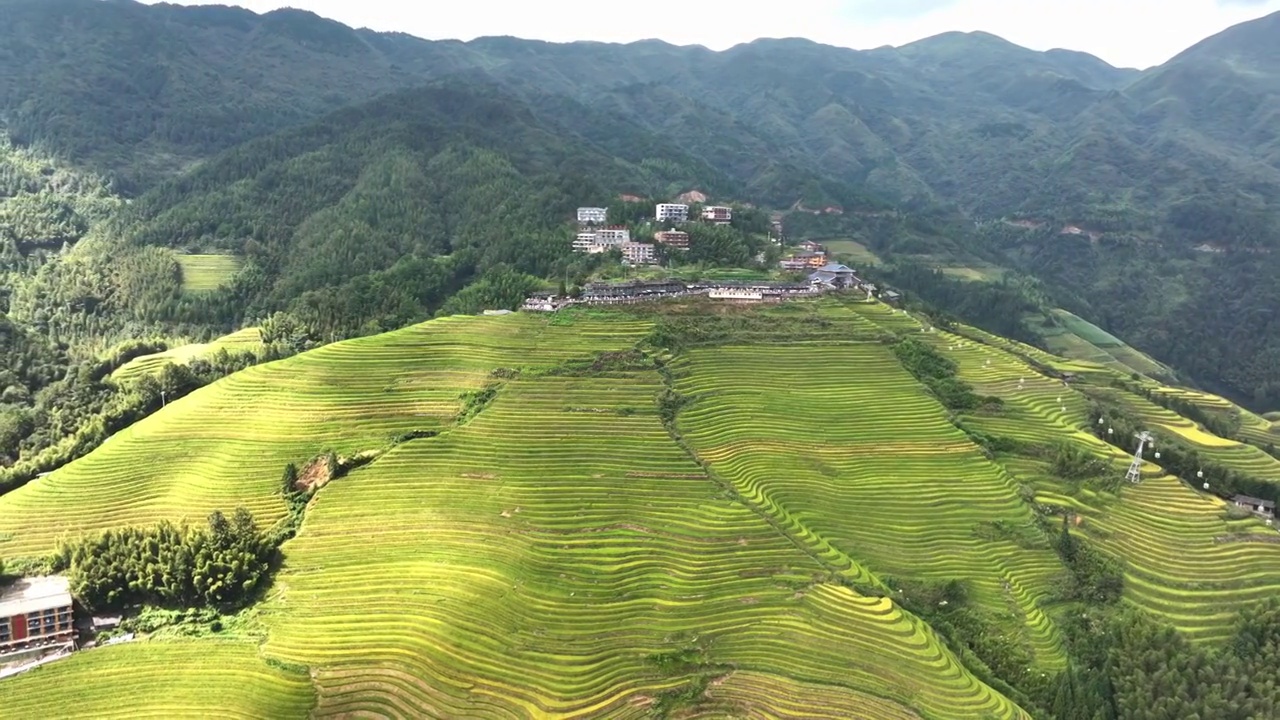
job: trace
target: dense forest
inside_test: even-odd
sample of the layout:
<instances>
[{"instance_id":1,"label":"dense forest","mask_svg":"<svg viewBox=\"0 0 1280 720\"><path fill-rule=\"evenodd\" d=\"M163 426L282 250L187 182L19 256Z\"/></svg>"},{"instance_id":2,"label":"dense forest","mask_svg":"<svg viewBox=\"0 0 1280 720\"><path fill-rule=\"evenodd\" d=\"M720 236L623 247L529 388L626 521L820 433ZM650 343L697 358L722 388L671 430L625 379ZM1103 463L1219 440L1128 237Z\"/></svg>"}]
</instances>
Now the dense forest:
<instances>
[{"instance_id":1,"label":"dense forest","mask_svg":"<svg viewBox=\"0 0 1280 720\"><path fill-rule=\"evenodd\" d=\"M275 548L245 508L238 508L229 520L220 512L211 513L205 526L180 526L165 522L151 528L121 528L61 546L54 564L68 572L76 598L93 611L118 610L138 602L167 607L233 607L247 601L267 575Z\"/></svg>"}]
</instances>

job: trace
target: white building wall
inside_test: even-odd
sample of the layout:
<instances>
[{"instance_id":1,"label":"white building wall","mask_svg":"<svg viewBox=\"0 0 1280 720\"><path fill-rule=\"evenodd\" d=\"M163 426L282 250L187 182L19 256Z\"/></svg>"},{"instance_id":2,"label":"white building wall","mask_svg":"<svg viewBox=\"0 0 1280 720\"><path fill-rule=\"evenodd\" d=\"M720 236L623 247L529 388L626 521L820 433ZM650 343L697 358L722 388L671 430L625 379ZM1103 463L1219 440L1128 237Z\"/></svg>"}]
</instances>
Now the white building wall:
<instances>
[{"instance_id":1,"label":"white building wall","mask_svg":"<svg viewBox=\"0 0 1280 720\"><path fill-rule=\"evenodd\" d=\"M577 209L577 223L584 224L592 223L597 224L604 224L607 220L607 208L585 207L581 207Z\"/></svg>"},{"instance_id":2,"label":"white building wall","mask_svg":"<svg viewBox=\"0 0 1280 720\"><path fill-rule=\"evenodd\" d=\"M649 244L639 243L627 243L622 246L623 257L630 262L638 264L643 264L652 263L655 259L654 246Z\"/></svg>"},{"instance_id":3,"label":"white building wall","mask_svg":"<svg viewBox=\"0 0 1280 720\"><path fill-rule=\"evenodd\" d=\"M630 242L631 238L629 230L625 228L607 228L598 230L595 234L597 243L611 245L619 245L625 243Z\"/></svg>"},{"instance_id":4,"label":"white building wall","mask_svg":"<svg viewBox=\"0 0 1280 720\"><path fill-rule=\"evenodd\" d=\"M664 203L656 205L655 218L660 222L667 221L680 222L684 222L688 220L689 205L679 204Z\"/></svg>"}]
</instances>

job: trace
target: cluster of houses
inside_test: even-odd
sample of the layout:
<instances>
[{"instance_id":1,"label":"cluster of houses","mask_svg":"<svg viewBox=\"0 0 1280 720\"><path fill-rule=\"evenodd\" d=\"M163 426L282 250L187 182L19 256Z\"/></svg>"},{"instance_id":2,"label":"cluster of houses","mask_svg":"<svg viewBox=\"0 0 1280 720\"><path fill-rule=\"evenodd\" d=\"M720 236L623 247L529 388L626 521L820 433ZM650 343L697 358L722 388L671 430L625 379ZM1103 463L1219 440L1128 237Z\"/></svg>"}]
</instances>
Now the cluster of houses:
<instances>
[{"instance_id":1,"label":"cluster of houses","mask_svg":"<svg viewBox=\"0 0 1280 720\"><path fill-rule=\"evenodd\" d=\"M808 269L816 269L828 264L826 249L823 245L813 241L805 241L797 245L798 251L790 257L782 259L779 264L782 269L790 271L802 271Z\"/></svg>"},{"instance_id":2,"label":"cluster of houses","mask_svg":"<svg viewBox=\"0 0 1280 720\"><path fill-rule=\"evenodd\" d=\"M637 280L621 283L588 283L579 297L563 297L549 291L534 293L524 302L523 309L530 311L554 311L573 305L599 305L628 304L670 298L704 295L712 299L736 302L777 302L790 298L813 296L833 290L859 289L871 296L877 293L877 287L860 279L854 270L844 265L832 263L816 270L803 282L747 281L698 281L687 283L675 280Z\"/></svg>"},{"instance_id":3,"label":"cluster of houses","mask_svg":"<svg viewBox=\"0 0 1280 720\"><path fill-rule=\"evenodd\" d=\"M630 265L647 265L656 263L658 258L656 249L658 245L685 250L689 247L689 236L687 232L676 229L666 229L655 232L651 242L644 242L633 239L627 226L607 225L608 209L597 207L582 207L577 209L577 220L579 228L573 243L573 250L582 253L601 253L616 249L620 251L625 262ZM667 224L683 224L689 221L690 205L681 203L658 203L655 208L654 217L657 222ZM701 221L712 224L725 225L732 223L732 209L724 206L704 206L701 212Z\"/></svg>"}]
</instances>

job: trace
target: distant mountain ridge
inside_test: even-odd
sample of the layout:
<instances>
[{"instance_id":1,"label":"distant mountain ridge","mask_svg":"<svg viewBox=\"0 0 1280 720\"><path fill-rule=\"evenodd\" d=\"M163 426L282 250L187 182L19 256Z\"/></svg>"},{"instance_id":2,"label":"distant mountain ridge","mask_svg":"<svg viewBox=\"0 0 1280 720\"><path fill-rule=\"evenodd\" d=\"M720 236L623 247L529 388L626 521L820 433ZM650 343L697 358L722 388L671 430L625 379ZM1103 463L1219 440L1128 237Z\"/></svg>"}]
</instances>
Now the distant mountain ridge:
<instances>
[{"instance_id":1,"label":"distant mountain ridge","mask_svg":"<svg viewBox=\"0 0 1280 720\"><path fill-rule=\"evenodd\" d=\"M849 220L836 231L882 238L884 251L936 261L940 246L1034 276L1056 303L1237 398L1254 394L1261 404L1280 404L1280 376L1256 359L1280 350L1280 321L1265 313L1280 275L1280 58L1273 46L1280 13L1232 28L1147 71L1116 68L1093 56L1068 50L1032 51L986 33L946 33L899 47L857 51L796 39L761 39L719 52L652 41L622 45L593 42L560 44L503 37L441 42L351 28L308 12L289 10L259 15L243 9L73 0L0 0L0 117L12 138L110 176L117 192L138 197L175 179L250 140L295 128L383 95L436 82L496 88L529 111L534 126L556 128L557 141L626 156L621 167L656 169L673 156L678 162L640 182L704 172L693 184L732 188L736 198L767 207L897 208L929 226L927 243ZM996 221L1021 217L1054 229L1034 231ZM1083 229L1077 237L1057 233L1068 225Z\"/></svg>"}]
</instances>

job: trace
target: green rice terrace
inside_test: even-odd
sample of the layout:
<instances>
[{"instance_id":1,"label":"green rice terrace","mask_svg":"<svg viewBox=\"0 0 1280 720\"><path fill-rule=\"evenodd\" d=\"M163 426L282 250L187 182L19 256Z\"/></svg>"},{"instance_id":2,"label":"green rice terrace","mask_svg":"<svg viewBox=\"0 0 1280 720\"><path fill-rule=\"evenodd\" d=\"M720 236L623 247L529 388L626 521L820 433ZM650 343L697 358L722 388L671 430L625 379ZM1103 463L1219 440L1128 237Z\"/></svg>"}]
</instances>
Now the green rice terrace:
<instances>
[{"instance_id":1,"label":"green rice terrace","mask_svg":"<svg viewBox=\"0 0 1280 720\"><path fill-rule=\"evenodd\" d=\"M453 316L251 367L189 394L116 435L91 454L0 498L0 558L34 564L83 534L165 521L197 523L216 510L248 509L262 528L296 523L267 588L222 620L86 651L0 682L0 715L16 717L929 718L1057 718L1090 678L1079 629L1091 614L1138 615L1176 630L1195 653L1224 653L1245 612L1280 591L1280 533L1145 456L1140 484L1123 481L1135 443L1099 431L1098 413L1151 430L1163 454L1188 453L1240 484L1280 478L1280 462L1262 449L1271 422L1206 394L1134 380L1111 364L1069 359L962 326L934 327L927 317L852 297L828 297L765 307L690 300L606 310L575 308L548 315ZM1169 408L1167 395L1240 419L1231 438ZM1113 678L1117 705L1140 702L1129 684ZM302 474L282 493L281 471L291 463Z\"/></svg>"}]
</instances>

